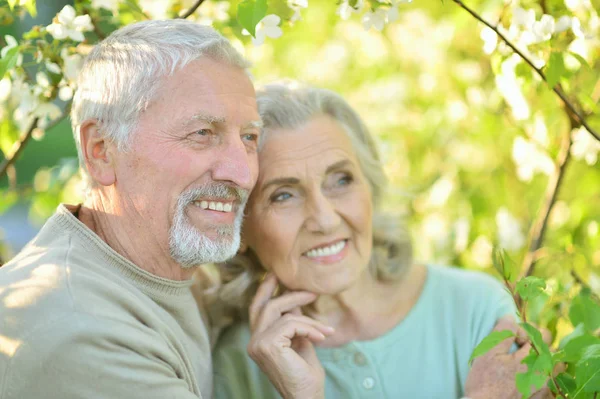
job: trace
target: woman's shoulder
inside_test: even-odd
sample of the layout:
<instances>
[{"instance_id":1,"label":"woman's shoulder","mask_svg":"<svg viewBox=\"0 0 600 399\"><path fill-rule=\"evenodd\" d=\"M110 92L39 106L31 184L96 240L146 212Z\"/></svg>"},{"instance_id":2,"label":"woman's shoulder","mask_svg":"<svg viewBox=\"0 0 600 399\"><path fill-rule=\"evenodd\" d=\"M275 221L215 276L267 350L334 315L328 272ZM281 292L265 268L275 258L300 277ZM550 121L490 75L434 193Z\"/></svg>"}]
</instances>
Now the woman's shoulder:
<instances>
[{"instance_id":1,"label":"woman's shoulder","mask_svg":"<svg viewBox=\"0 0 600 399\"><path fill-rule=\"evenodd\" d=\"M431 287L429 292L450 307L457 309L479 309L486 312L495 309L504 314L514 312L514 304L512 298L499 279L480 271L468 270L449 266L429 265L428 270Z\"/></svg>"},{"instance_id":2,"label":"woman's shoulder","mask_svg":"<svg viewBox=\"0 0 600 399\"><path fill-rule=\"evenodd\" d=\"M467 290L468 292L493 291L505 291L502 283L496 278L486 273L479 271L450 266L432 265L428 265L427 267L430 278L435 282L448 289L457 290Z\"/></svg>"}]
</instances>

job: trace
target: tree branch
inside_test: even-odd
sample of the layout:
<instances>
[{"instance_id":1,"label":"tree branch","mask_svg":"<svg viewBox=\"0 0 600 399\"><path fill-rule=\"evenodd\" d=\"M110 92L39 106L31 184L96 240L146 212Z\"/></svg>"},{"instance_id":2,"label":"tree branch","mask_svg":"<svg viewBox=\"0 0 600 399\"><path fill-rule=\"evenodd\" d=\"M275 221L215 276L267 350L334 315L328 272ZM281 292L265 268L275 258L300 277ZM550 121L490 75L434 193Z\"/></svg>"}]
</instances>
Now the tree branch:
<instances>
[{"instance_id":1,"label":"tree branch","mask_svg":"<svg viewBox=\"0 0 600 399\"><path fill-rule=\"evenodd\" d=\"M525 55L503 34L495 27L462 2L462 0L452 0L479 21L494 31L503 42L507 45L527 63L542 79L547 84L549 84L542 70L536 67L530 59ZM572 103L568 99L558 84L551 88L560 98L567 109L568 113L572 114L574 119L576 120L578 124L584 126L587 130L596 140L600 141L600 135L588 124L583 115L577 111Z\"/></svg>"},{"instance_id":2,"label":"tree branch","mask_svg":"<svg viewBox=\"0 0 600 399\"><path fill-rule=\"evenodd\" d=\"M557 157L555 171L549 178L545 195L545 200L529 232L529 247L528 251L525 255L522 266L522 275L527 276L532 275L538 258L537 254L543 242L550 213L556 201L570 157L570 151L572 142L570 133L574 124L571 123L569 129L564 134L559 153Z\"/></svg>"},{"instance_id":3,"label":"tree branch","mask_svg":"<svg viewBox=\"0 0 600 399\"><path fill-rule=\"evenodd\" d=\"M25 146L32 136L32 134L36 127L39 120L39 118L35 118L32 123L24 137L20 140L19 145L17 149L12 156L8 157L4 160L0 166L0 176L4 175L10 165L14 163L25 147Z\"/></svg>"},{"instance_id":4,"label":"tree branch","mask_svg":"<svg viewBox=\"0 0 600 399\"><path fill-rule=\"evenodd\" d=\"M183 14L176 18L185 19L192 15L199 7L205 0L197 0L197 2L192 6Z\"/></svg>"}]
</instances>

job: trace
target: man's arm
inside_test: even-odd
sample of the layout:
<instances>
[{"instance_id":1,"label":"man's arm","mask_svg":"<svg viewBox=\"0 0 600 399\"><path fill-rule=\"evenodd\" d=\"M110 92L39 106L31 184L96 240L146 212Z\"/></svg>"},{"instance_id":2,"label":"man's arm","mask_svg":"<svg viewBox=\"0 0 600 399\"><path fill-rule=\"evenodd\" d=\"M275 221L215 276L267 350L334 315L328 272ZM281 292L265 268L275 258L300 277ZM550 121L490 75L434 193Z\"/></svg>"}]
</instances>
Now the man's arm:
<instances>
[{"instance_id":1,"label":"man's arm","mask_svg":"<svg viewBox=\"0 0 600 399\"><path fill-rule=\"evenodd\" d=\"M475 359L466 381L465 388L465 397L471 399L519 399L522 395L517 391L515 380L516 374L526 371L526 365L520 363L529 353L531 345L525 342L526 333L519 327L512 316L507 316L500 319L493 331L509 330L514 332L515 336L507 338L487 353ZM541 399L554 397L548 388L544 387L530 398ZM522 346L514 352L510 353L511 346L515 343ZM544 340L549 341L549 334L544 334Z\"/></svg>"},{"instance_id":2,"label":"man's arm","mask_svg":"<svg viewBox=\"0 0 600 399\"><path fill-rule=\"evenodd\" d=\"M200 396L192 392L197 388L189 386L193 380L184 378L186 373L178 356L160 336L144 325L130 325L122 322L95 318L89 315L74 313L27 335L13 356L8 360L9 364L0 392L0 399L44 398L49 399L112 398L153 399L196 399Z\"/></svg>"}]
</instances>

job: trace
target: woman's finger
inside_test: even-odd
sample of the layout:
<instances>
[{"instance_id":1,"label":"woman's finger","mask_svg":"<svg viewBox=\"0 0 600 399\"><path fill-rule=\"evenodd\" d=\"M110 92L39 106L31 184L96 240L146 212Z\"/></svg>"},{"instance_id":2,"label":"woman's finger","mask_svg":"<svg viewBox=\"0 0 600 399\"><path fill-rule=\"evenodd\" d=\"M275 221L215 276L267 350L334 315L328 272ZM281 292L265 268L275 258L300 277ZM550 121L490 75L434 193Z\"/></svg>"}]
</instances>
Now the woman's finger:
<instances>
[{"instance_id":1,"label":"woman's finger","mask_svg":"<svg viewBox=\"0 0 600 399\"><path fill-rule=\"evenodd\" d=\"M264 281L260 284L254 297L250 305L249 310L250 326L253 327L258 316L261 312L266 303L270 300L277 286L277 280L274 274L268 273Z\"/></svg>"},{"instance_id":2,"label":"woman's finger","mask_svg":"<svg viewBox=\"0 0 600 399\"><path fill-rule=\"evenodd\" d=\"M301 307L310 303L316 299L316 294L304 291L299 291L295 292L288 292L281 296L270 300L263 306L262 310L256 319L253 328L263 330L267 328L285 314L290 312L297 308Z\"/></svg>"},{"instance_id":3,"label":"woman's finger","mask_svg":"<svg viewBox=\"0 0 600 399\"><path fill-rule=\"evenodd\" d=\"M271 328L272 330L276 330L287 324L292 323L300 323L308 325L315 328L319 331L325 335L331 335L334 331L333 327L328 326L321 322L304 315L297 315L289 313L284 315L279 319L275 322Z\"/></svg>"},{"instance_id":4,"label":"woman's finger","mask_svg":"<svg viewBox=\"0 0 600 399\"><path fill-rule=\"evenodd\" d=\"M327 336L316 326L305 321L288 318L282 318L268 330L254 335L253 336L248 346L248 352L251 357L260 356L271 356L279 351L276 349L287 348L292 348L292 341L296 338L303 338L315 343L323 341Z\"/></svg>"}]
</instances>

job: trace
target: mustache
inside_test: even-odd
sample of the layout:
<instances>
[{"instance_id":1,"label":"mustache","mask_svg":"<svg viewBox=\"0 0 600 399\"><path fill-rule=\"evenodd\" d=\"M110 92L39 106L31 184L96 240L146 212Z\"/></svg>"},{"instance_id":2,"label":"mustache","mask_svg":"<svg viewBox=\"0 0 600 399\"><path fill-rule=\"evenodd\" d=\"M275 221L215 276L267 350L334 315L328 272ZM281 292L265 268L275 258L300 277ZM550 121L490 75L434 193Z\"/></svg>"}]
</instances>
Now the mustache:
<instances>
[{"instance_id":1,"label":"mustache","mask_svg":"<svg viewBox=\"0 0 600 399\"><path fill-rule=\"evenodd\" d=\"M250 191L223 183L209 183L202 186L189 189L181 194L178 201L180 205L186 205L199 199L204 197L208 197L216 199L233 200L238 203L243 204L247 201Z\"/></svg>"}]
</instances>

